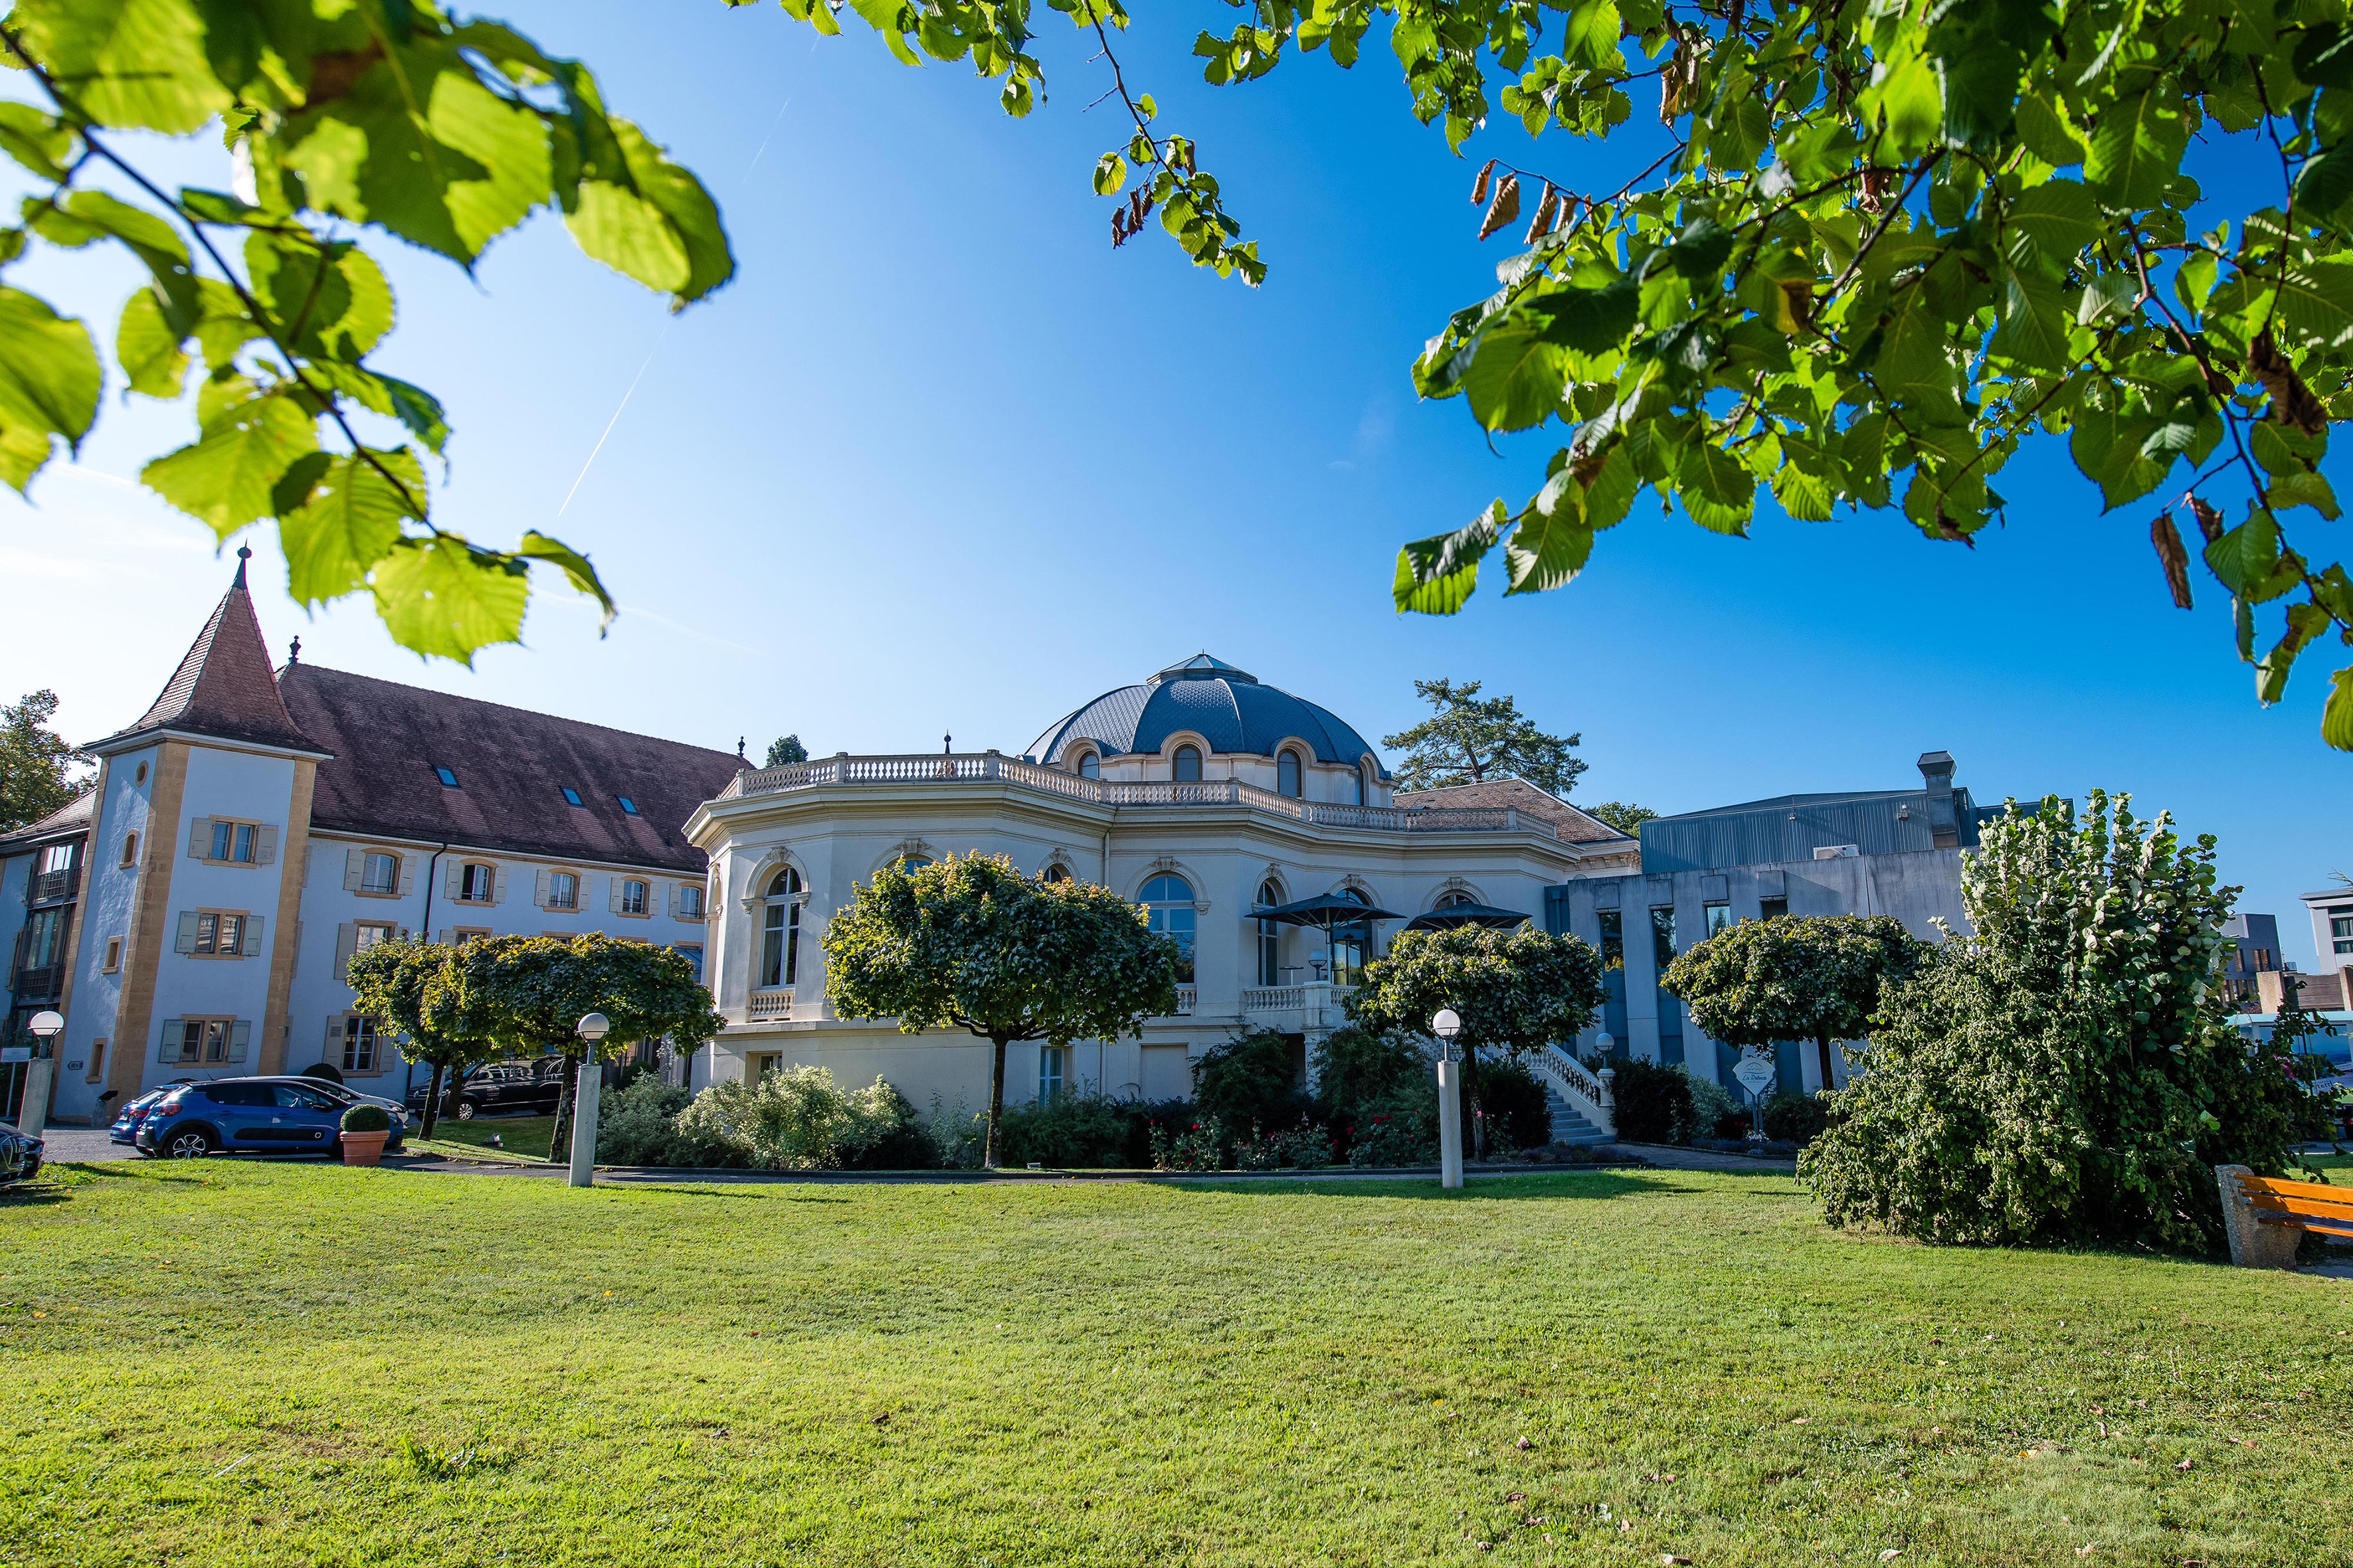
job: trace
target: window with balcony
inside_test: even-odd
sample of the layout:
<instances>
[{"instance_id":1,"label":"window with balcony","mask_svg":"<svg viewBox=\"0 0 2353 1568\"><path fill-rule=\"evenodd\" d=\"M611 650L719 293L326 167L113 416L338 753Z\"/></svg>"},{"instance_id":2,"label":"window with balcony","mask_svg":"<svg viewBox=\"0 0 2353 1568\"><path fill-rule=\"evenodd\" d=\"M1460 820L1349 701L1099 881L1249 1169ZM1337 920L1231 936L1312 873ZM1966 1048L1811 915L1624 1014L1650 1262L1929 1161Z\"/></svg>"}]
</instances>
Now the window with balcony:
<instances>
[{"instance_id":1,"label":"window with balcony","mask_svg":"<svg viewBox=\"0 0 2353 1568\"><path fill-rule=\"evenodd\" d=\"M45 876L71 870L74 858L74 846L69 843L45 847L37 856L35 875Z\"/></svg>"},{"instance_id":2,"label":"window with balcony","mask_svg":"<svg viewBox=\"0 0 2353 1568\"><path fill-rule=\"evenodd\" d=\"M66 929L65 917L67 911L61 909L47 909L36 911L27 917L20 944L17 966L19 970L41 971L48 969L60 963Z\"/></svg>"},{"instance_id":3,"label":"window with balcony","mask_svg":"<svg viewBox=\"0 0 2353 1568\"><path fill-rule=\"evenodd\" d=\"M1279 794L1294 798L1300 797L1303 794L1301 759L1294 750L1285 749L1277 757L1277 789Z\"/></svg>"},{"instance_id":4,"label":"window with balcony","mask_svg":"<svg viewBox=\"0 0 2353 1568\"><path fill-rule=\"evenodd\" d=\"M626 916L642 916L648 913L649 897L649 885L644 880L630 879L621 880L617 898L618 912Z\"/></svg>"},{"instance_id":5,"label":"window with balcony","mask_svg":"<svg viewBox=\"0 0 2353 1568\"><path fill-rule=\"evenodd\" d=\"M549 910L574 910L579 907L579 879L576 874L565 871L555 871L548 874L548 893L546 906Z\"/></svg>"},{"instance_id":6,"label":"window with balcony","mask_svg":"<svg viewBox=\"0 0 2353 1568\"><path fill-rule=\"evenodd\" d=\"M778 871L769 883L765 897L760 985L770 988L797 984L797 952L801 922L803 882L798 872L788 867Z\"/></svg>"},{"instance_id":7,"label":"window with balcony","mask_svg":"<svg viewBox=\"0 0 2353 1568\"><path fill-rule=\"evenodd\" d=\"M704 912L704 888L698 884L687 884L679 889L679 908L681 918L695 919L702 918Z\"/></svg>"},{"instance_id":8,"label":"window with balcony","mask_svg":"<svg viewBox=\"0 0 2353 1568\"><path fill-rule=\"evenodd\" d=\"M1151 879L1144 888L1142 900L1147 909L1149 929L1175 940L1180 951L1176 977L1179 984L1192 984L1195 978L1194 952L1197 926L1194 889L1182 877L1164 874Z\"/></svg>"},{"instance_id":9,"label":"window with balcony","mask_svg":"<svg viewBox=\"0 0 2353 1568\"><path fill-rule=\"evenodd\" d=\"M1258 982L1260 986L1276 986L1283 984L1280 965L1280 922L1262 915L1256 921L1257 933L1256 939ZM1281 890L1273 881L1270 880L1262 883L1258 891L1257 902L1261 910L1270 910L1279 906L1282 901Z\"/></svg>"},{"instance_id":10,"label":"window with balcony","mask_svg":"<svg viewBox=\"0 0 2353 1568\"><path fill-rule=\"evenodd\" d=\"M1190 744L1177 746L1173 755L1173 777L1176 782L1185 783L1200 782L1202 775L1202 754L1199 749Z\"/></svg>"}]
</instances>

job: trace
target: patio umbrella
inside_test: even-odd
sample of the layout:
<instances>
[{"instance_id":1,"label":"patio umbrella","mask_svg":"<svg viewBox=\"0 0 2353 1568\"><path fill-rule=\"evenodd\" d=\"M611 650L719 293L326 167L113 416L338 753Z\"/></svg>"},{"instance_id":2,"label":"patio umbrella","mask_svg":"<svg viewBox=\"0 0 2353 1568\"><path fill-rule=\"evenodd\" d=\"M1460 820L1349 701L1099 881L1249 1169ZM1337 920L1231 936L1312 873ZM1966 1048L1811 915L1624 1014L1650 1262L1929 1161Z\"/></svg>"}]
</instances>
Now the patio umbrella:
<instances>
[{"instance_id":1,"label":"patio umbrella","mask_svg":"<svg viewBox=\"0 0 2353 1568\"><path fill-rule=\"evenodd\" d=\"M1325 894L1278 906L1253 906L1252 917L1324 930L1327 941L1327 973L1330 969L1335 928L1338 926L1406 918L1395 911L1390 911L1337 894Z\"/></svg>"},{"instance_id":2,"label":"patio umbrella","mask_svg":"<svg viewBox=\"0 0 2353 1568\"><path fill-rule=\"evenodd\" d=\"M1451 929L1465 926L1476 926L1495 930L1512 930L1531 919L1524 913L1472 902L1458 902L1425 913L1409 921L1405 929L1412 931Z\"/></svg>"}]
</instances>

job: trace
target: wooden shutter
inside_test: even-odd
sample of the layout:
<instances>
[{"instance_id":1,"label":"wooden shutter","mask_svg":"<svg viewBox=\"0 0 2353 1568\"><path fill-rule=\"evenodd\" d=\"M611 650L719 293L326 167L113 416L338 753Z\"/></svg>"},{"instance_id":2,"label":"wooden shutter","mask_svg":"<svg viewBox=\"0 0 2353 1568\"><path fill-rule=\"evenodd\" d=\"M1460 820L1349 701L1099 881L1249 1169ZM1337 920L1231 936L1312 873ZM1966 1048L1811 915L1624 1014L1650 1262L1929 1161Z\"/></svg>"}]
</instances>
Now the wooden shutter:
<instances>
[{"instance_id":1,"label":"wooden shutter","mask_svg":"<svg viewBox=\"0 0 2353 1568\"><path fill-rule=\"evenodd\" d=\"M618 877L607 877L609 911L617 915L622 912L625 879Z\"/></svg>"},{"instance_id":2,"label":"wooden shutter","mask_svg":"<svg viewBox=\"0 0 2353 1568\"><path fill-rule=\"evenodd\" d=\"M194 820L191 825L188 853L191 858L204 858L209 856L212 819L204 816Z\"/></svg>"},{"instance_id":3,"label":"wooden shutter","mask_svg":"<svg viewBox=\"0 0 2353 1568\"><path fill-rule=\"evenodd\" d=\"M326 1021L322 1059L340 1068L341 1064L341 1052L346 1038L345 1015L331 1014Z\"/></svg>"},{"instance_id":4,"label":"wooden shutter","mask_svg":"<svg viewBox=\"0 0 2353 1568\"><path fill-rule=\"evenodd\" d=\"M163 1023L157 1060L160 1065L176 1064L180 1058L180 1047L184 1028L184 1020L177 1017L167 1017Z\"/></svg>"},{"instance_id":5,"label":"wooden shutter","mask_svg":"<svg viewBox=\"0 0 2353 1568\"><path fill-rule=\"evenodd\" d=\"M234 1064L246 1062L251 1024L245 1020L237 1020L231 1024L228 1033L227 1061Z\"/></svg>"},{"instance_id":6,"label":"wooden shutter","mask_svg":"<svg viewBox=\"0 0 2353 1568\"><path fill-rule=\"evenodd\" d=\"M338 929L336 956L332 973L336 984L349 984L348 965L356 949L356 922L343 922Z\"/></svg>"},{"instance_id":7,"label":"wooden shutter","mask_svg":"<svg viewBox=\"0 0 2353 1568\"><path fill-rule=\"evenodd\" d=\"M438 944L446 946L453 944L453 928L440 928L434 934L432 940Z\"/></svg>"},{"instance_id":8,"label":"wooden shutter","mask_svg":"<svg viewBox=\"0 0 2353 1568\"><path fill-rule=\"evenodd\" d=\"M175 952L186 954L195 952L199 916L197 911L182 911L178 918L174 946Z\"/></svg>"},{"instance_id":9,"label":"wooden shutter","mask_svg":"<svg viewBox=\"0 0 2353 1568\"><path fill-rule=\"evenodd\" d=\"M546 868L540 868L536 874L534 902L543 909L546 909L549 893L550 874Z\"/></svg>"},{"instance_id":10,"label":"wooden shutter","mask_svg":"<svg viewBox=\"0 0 2353 1568\"><path fill-rule=\"evenodd\" d=\"M410 896L413 890L416 875L416 858L411 854L399 857L397 889L401 897Z\"/></svg>"},{"instance_id":11,"label":"wooden shutter","mask_svg":"<svg viewBox=\"0 0 2353 1568\"><path fill-rule=\"evenodd\" d=\"M353 847L346 850L346 864L343 880L344 889L356 892L361 889L364 873L365 850Z\"/></svg>"},{"instance_id":12,"label":"wooden shutter","mask_svg":"<svg viewBox=\"0 0 2353 1568\"><path fill-rule=\"evenodd\" d=\"M501 902L507 889L507 874L501 868L494 865L488 868L490 879L490 903L494 906Z\"/></svg>"},{"instance_id":13,"label":"wooden shutter","mask_svg":"<svg viewBox=\"0 0 2353 1568\"><path fill-rule=\"evenodd\" d=\"M261 866L272 865L276 861L279 844L279 830L275 826L262 825L256 829L255 864Z\"/></svg>"},{"instance_id":14,"label":"wooden shutter","mask_svg":"<svg viewBox=\"0 0 2353 1568\"><path fill-rule=\"evenodd\" d=\"M446 868L443 895L446 900L452 902L459 901L463 884L464 866L462 861L450 863Z\"/></svg>"},{"instance_id":15,"label":"wooden shutter","mask_svg":"<svg viewBox=\"0 0 2353 1568\"><path fill-rule=\"evenodd\" d=\"M249 914L245 920L239 955L246 957L260 956L263 951L264 917Z\"/></svg>"},{"instance_id":16,"label":"wooden shutter","mask_svg":"<svg viewBox=\"0 0 2353 1568\"><path fill-rule=\"evenodd\" d=\"M679 884L667 885L665 895L665 910L670 918L676 919L681 917L683 886Z\"/></svg>"}]
</instances>

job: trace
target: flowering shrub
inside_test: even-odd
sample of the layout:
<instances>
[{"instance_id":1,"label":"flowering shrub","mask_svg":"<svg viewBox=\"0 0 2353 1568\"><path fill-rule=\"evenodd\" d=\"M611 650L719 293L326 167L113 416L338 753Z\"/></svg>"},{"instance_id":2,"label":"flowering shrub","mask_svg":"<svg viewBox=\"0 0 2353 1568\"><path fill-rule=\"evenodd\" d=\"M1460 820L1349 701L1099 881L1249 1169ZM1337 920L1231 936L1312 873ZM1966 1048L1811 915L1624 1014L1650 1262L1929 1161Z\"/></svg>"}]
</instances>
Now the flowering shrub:
<instances>
[{"instance_id":1,"label":"flowering shrub","mask_svg":"<svg viewBox=\"0 0 2353 1568\"><path fill-rule=\"evenodd\" d=\"M1176 1124L1155 1122L1151 1128L1149 1140L1154 1170L1166 1172L1213 1172L1221 1168L1222 1128L1214 1117Z\"/></svg>"},{"instance_id":2,"label":"flowering shrub","mask_svg":"<svg viewBox=\"0 0 2353 1568\"><path fill-rule=\"evenodd\" d=\"M1254 1125L1251 1137L1238 1141L1234 1151L1235 1169L1245 1171L1261 1171L1314 1167L1332 1163L1334 1150L1330 1133L1303 1120L1295 1125L1262 1134Z\"/></svg>"},{"instance_id":3,"label":"flowering shrub","mask_svg":"<svg viewBox=\"0 0 2353 1568\"><path fill-rule=\"evenodd\" d=\"M723 1145L753 1167L776 1169L827 1169L843 1166L902 1128L903 1101L880 1077L870 1088L844 1092L824 1067L803 1066L772 1071L752 1083L724 1082L704 1089L677 1118L678 1130L687 1139Z\"/></svg>"},{"instance_id":4,"label":"flowering shrub","mask_svg":"<svg viewBox=\"0 0 2353 1568\"><path fill-rule=\"evenodd\" d=\"M1396 1110L1376 1111L1353 1127L1347 1163L1356 1167L1395 1167L1433 1163L1440 1158L1434 1110L1427 1119Z\"/></svg>"}]
</instances>

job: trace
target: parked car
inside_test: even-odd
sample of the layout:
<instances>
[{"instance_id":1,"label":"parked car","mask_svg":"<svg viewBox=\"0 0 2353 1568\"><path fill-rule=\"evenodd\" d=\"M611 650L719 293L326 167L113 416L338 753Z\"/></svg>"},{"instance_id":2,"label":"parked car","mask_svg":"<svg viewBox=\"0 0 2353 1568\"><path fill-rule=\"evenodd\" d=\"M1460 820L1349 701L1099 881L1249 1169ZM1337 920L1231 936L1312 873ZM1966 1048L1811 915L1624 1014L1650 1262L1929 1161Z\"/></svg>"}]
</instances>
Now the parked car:
<instances>
[{"instance_id":1,"label":"parked car","mask_svg":"<svg viewBox=\"0 0 2353 1568\"><path fill-rule=\"evenodd\" d=\"M171 1093L175 1085L148 1091L133 1098L121 1107L109 1130L110 1142L129 1146L135 1146L137 1130L147 1115Z\"/></svg>"},{"instance_id":2,"label":"parked car","mask_svg":"<svg viewBox=\"0 0 2353 1568\"><path fill-rule=\"evenodd\" d=\"M468 1079L460 1090L455 1114L459 1121L470 1121L482 1114L553 1114L562 1095L562 1058L550 1058L534 1064L503 1064L485 1068ZM429 1080L412 1087L406 1108L411 1114L421 1116L430 1086Z\"/></svg>"},{"instance_id":3,"label":"parked car","mask_svg":"<svg viewBox=\"0 0 2353 1568\"><path fill-rule=\"evenodd\" d=\"M337 1100L346 1107L360 1103L375 1104L398 1120L407 1112L400 1100L385 1096L367 1093L348 1085L301 1075L276 1075L259 1079L273 1083L291 1083L315 1089Z\"/></svg>"},{"instance_id":4,"label":"parked car","mask_svg":"<svg viewBox=\"0 0 2353 1568\"><path fill-rule=\"evenodd\" d=\"M188 1084L173 1089L145 1117L135 1133L135 1146L148 1157L196 1158L220 1152L321 1152L331 1158L340 1158L339 1133L347 1101L330 1091L334 1086L298 1078L242 1078ZM399 1150L406 1132L406 1114L396 1110L386 1150Z\"/></svg>"},{"instance_id":5,"label":"parked car","mask_svg":"<svg viewBox=\"0 0 2353 1568\"><path fill-rule=\"evenodd\" d=\"M30 1180L37 1174L43 1161L45 1143L41 1138L23 1133L11 1127L0 1125L0 1184Z\"/></svg>"}]
</instances>

